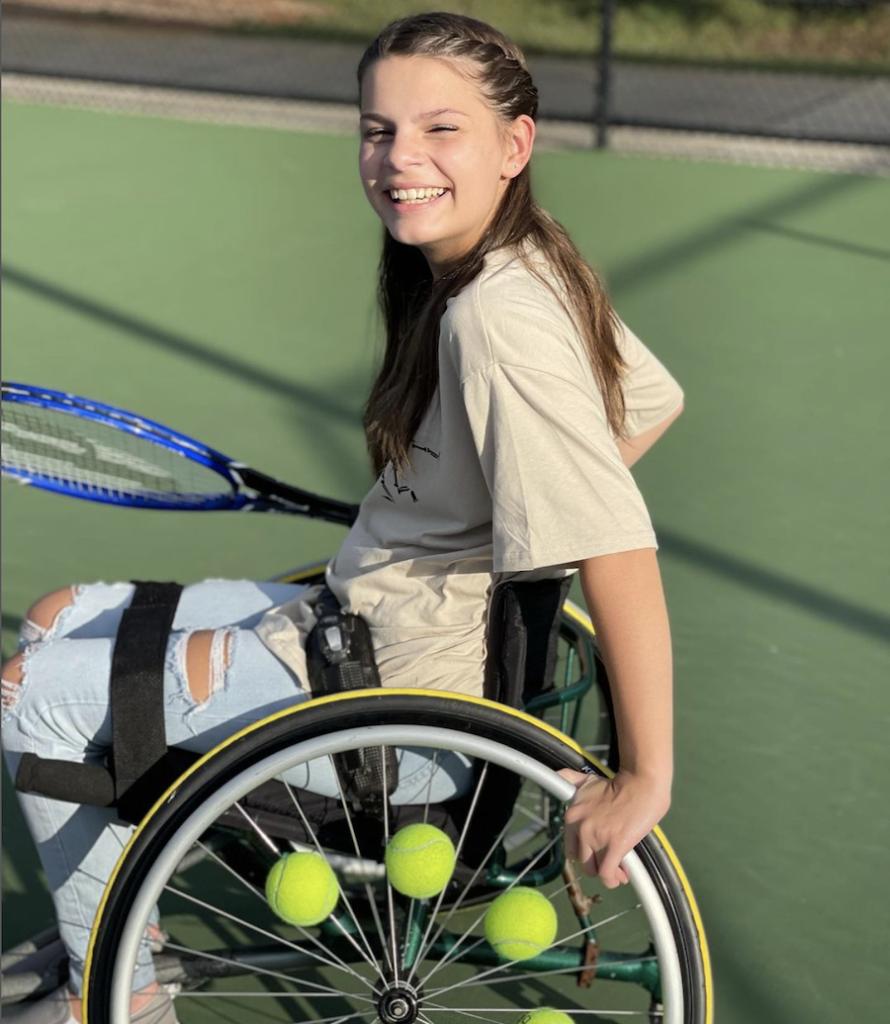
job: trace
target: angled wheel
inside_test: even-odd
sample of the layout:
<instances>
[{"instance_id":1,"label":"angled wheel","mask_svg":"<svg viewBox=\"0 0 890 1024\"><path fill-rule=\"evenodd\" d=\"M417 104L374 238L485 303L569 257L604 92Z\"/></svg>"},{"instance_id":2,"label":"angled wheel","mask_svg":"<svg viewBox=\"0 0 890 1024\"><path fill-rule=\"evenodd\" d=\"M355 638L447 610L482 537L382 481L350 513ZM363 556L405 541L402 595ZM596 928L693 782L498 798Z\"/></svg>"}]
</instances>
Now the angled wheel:
<instances>
[{"instance_id":1,"label":"angled wheel","mask_svg":"<svg viewBox=\"0 0 890 1024\"><path fill-rule=\"evenodd\" d=\"M169 941L155 961L162 981L179 986L175 1007L181 1024L217 1021L383 1022L387 1024L511 1021L529 1009L553 1005L583 1022L637 1019L682 1024L707 1024L712 1018L707 947L695 903L679 864L657 829L624 861L632 883L613 892L566 872L562 854L562 811L574 791L555 771L597 763L563 735L533 717L484 701L427 691L374 690L312 701L250 727L202 759L153 809L122 856L94 927L87 968L86 1013L87 1024L119 1024L128 1018L131 984L144 930L156 903ZM324 806L287 783L306 763L348 750L376 746L428 749L432 773L469 758L475 768L467 792L446 804L389 807L382 822L371 822L338 794ZM325 854L338 876L342 896L332 915L315 928L296 928L275 918L262 893L263 878L283 847L315 849ZM435 822L453 834L460 864L446 890L430 900L411 900L393 891L381 863L383 847L394 829L408 819ZM485 942L482 930L485 898L516 885L538 886L558 909L559 932L552 946L520 964L504 960ZM496 815L499 781L510 774L536 793L540 827L509 849L505 840L523 827L528 811L520 805ZM277 804L266 794L272 784L284 795Z\"/></svg>"}]
</instances>

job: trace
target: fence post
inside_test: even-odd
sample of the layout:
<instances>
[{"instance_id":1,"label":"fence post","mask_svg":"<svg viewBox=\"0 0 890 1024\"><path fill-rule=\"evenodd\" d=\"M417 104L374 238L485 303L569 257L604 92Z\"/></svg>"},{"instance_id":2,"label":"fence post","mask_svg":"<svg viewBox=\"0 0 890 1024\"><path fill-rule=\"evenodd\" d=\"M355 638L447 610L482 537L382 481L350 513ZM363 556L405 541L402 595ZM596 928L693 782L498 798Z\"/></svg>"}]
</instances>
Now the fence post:
<instances>
[{"instance_id":1,"label":"fence post","mask_svg":"<svg viewBox=\"0 0 890 1024\"><path fill-rule=\"evenodd\" d=\"M611 84L612 72L612 28L615 0L601 0L602 13L601 20L600 46L596 92L596 148L603 149L608 146L608 133L610 117Z\"/></svg>"}]
</instances>

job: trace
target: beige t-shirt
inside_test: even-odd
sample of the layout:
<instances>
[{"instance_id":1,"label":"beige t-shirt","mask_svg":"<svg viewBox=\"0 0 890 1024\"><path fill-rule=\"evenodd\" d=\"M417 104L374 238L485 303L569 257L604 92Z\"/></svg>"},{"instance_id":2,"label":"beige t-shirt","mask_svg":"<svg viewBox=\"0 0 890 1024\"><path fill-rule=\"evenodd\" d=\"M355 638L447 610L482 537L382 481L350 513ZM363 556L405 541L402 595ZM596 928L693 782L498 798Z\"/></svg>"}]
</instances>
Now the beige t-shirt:
<instances>
[{"instance_id":1,"label":"beige t-shirt","mask_svg":"<svg viewBox=\"0 0 890 1024\"><path fill-rule=\"evenodd\" d=\"M629 470L623 465L582 340L555 296L509 249L490 254L477 278L448 303L440 328L438 393L411 444L412 467L403 473L388 465L360 506L359 516L326 572L327 583L346 610L362 615L370 626L382 681L385 686L424 687L481 695L484 666L487 607L493 583L506 578L536 579L569 575L569 565L587 557L658 546L645 505ZM623 324L617 340L628 367L624 383L628 435L636 436L663 420L681 404L683 392L661 364ZM264 641L300 678L305 679L305 637L313 622L310 592L267 614L256 629Z\"/></svg>"}]
</instances>

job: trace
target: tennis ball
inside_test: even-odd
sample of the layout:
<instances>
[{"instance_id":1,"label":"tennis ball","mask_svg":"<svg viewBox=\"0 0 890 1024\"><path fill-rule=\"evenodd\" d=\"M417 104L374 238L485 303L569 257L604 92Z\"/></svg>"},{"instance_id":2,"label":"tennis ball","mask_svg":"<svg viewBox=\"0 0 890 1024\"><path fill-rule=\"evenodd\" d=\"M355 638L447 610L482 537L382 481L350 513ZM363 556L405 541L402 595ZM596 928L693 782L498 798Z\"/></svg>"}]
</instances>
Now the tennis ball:
<instances>
[{"instance_id":1,"label":"tennis ball","mask_svg":"<svg viewBox=\"0 0 890 1024\"><path fill-rule=\"evenodd\" d=\"M339 900L339 890L336 877L331 867L323 857L313 852L286 853L272 868L267 877L265 889L268 902L275 913L283 920L291 924L305 927L317 924L326 918L333 910Z\"/></svg>"},{"instance_id":2,"label":"tennis ball","mask_svg":"<svg viewBox=\"0 0 890 1024\"><path fill-rule=\"evenodd\" d=\"M509 960L517 961L534 957L552 944L556 937L558 925L556 911L546 896L534 889L520 886L506 892L496 898L486 913L484 921L484 930L486 939L499 955Z\"/></svg>"},{"instance_id":3,"label":"tennis ball","mask_svg":"<svg viewBox=\"0 0 890 1024\"><path fill-rule=\"evenodd\" d=\"M391 838L385 853L385 864L390 883L400 894L415 898L428 898L439 894L449 882L455 866L455 850L451 840L441 829L425 824L412 824L401 829Z\"/></svg>"},{"instance_id":4,"label":"tennis ball","mask_svg":"<svg viewBox=\"0 0 890 1024\"><path fill-rule=\"evenodd\" d=\"M516 1024L574 1024L573 1020L567 1013L550 1008L542 1008L537 1010L528 1012L519 1018Z\"/></svg>"}]
</instances>

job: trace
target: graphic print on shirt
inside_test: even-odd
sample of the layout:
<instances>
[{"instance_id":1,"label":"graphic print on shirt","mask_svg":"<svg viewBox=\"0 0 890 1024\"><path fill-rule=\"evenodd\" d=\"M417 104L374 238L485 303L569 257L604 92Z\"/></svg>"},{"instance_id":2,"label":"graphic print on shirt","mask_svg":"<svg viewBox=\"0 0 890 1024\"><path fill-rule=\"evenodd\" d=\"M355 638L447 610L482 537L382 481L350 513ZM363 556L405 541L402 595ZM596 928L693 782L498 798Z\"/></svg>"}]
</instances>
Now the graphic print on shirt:
<instances>
[{"instance_id":1,"label":"graphic print on shirt","mask_svg":"<svg viewBox=\"0 0 890 1024\"><path fill-rule=\"evenodd\" d=\"M412 503L418 503L419 499L413 489L405 483L394 463L390 461L381 473L379 479L379 483L382 489L384 498L388 501L395 502L398 497L406 494L410 495ZM440 453L412 441L411 447L425 453L437 461L440 457Z\"/></svg>"},{"instance_id":2,"label":"graphic print on shirt","mask_svg":"<svg viewBox=\"0 0 890 1024\"><path fill-rule=\"evenodd\" d=\"M419 450L428 454L437 460L440 458L440 453L432 450L431 448L416 444L415 442L411 442L411 447Z\"/></svg>"}]
</instances>

